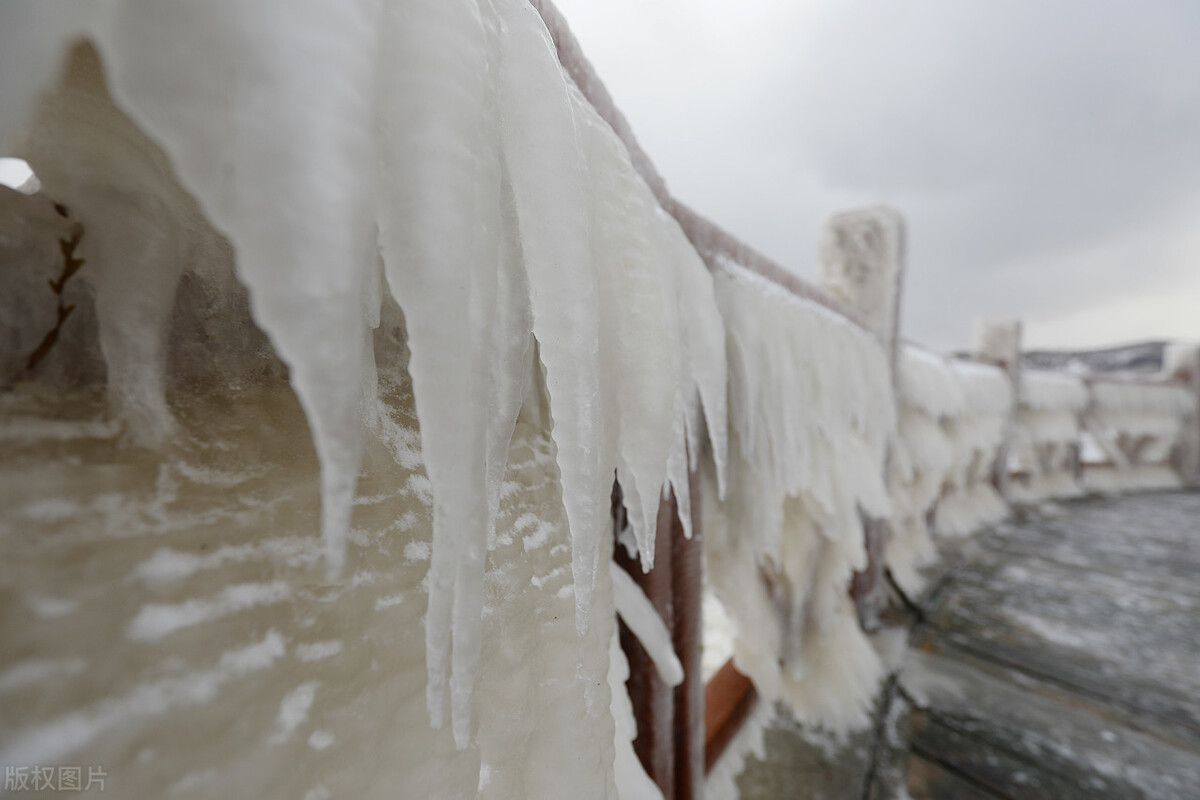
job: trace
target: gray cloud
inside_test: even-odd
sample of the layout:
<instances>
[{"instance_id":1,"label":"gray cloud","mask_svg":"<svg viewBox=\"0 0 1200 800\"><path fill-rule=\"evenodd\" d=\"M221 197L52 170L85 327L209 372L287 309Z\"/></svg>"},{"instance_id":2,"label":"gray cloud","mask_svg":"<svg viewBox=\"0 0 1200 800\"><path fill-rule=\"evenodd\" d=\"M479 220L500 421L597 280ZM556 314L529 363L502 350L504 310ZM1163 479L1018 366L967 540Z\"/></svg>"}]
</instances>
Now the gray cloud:
<instances>
[{"instance_id":1,"label":"gray cloud","mask_svg":"<svg viewBox=\"0 0 1200 800\"><path fill-rule=\"evenodd\" d=\"M1200 6L1188 0L1005 0L936 0L721 4L658 1L639 26L636 4L614 1L599 11L578 0L563 0L562 9L675 192L745 239L803 274L810 271L815 228L826 214L849 205L883 201L899 206L911 223L910 273L905 312L908 333L936 345L963 344L975 311L1049 319L1146 291L1179 285L1200 292L1200 257L1194 236L1200 200ZM1193 320L1163 320L1164 327L1200 334L1200 308ZM1081 329L1071 337L1102 343L1106 331Z\"/></svg>"}]
</instances>

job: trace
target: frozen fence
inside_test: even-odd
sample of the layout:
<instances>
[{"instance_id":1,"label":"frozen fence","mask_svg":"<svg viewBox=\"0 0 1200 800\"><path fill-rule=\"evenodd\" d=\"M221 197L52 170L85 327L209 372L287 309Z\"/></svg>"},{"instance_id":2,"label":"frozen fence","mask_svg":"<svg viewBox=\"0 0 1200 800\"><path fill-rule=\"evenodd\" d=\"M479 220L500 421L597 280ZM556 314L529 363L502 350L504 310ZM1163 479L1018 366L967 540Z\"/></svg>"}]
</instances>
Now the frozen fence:
<instances>
[{"instance_id":1,"label":"frozen fence","mask_svg":"<svg viewBox=\"0 0 1200 800\"><path fill-rule=\"evenodd\" d=\"M1089 403L1090 395L1087 383L1075 376L1031 370L1021 373L1019 389L1020 402L1017 414L1017 423L1008 466L1011 475L1010 492L1014 500L1030 502L1051 498L1065 498L1081 494L1079 460L1082 415Z\"/></svg>"},{"instance_id":2,"label":"frozen fence","mask_svg":"<svg viewBox=\"0 0 1200 800\"><path fill-rule=\"evenodd\" d=\"M1189 430L1195 423L1195 394L1186 384L1169 378L1145 380L1097 378L1090 381L1090 400L1084 420L1085 430L1097 453L1085 463L1084 481L1088 488L1103 491L1118 491L1176 487L1188 480L1183 463L1191 457L1185 451L1191 447Z\"/></svg>"},{"instance_id":3,"label":"frozen fence","mask_svg":"<svg viewBox=\"0 0 1200 800\"><path fill-rule=\"evenodd\" d=\"M821 230L818 286L799 279L672 197L553 6L545 0L386 0L373 4L204 3L180 6L122 0L85 6L22 1L0 11L0 139L33 166L41 191L0 190L0 443L0 592L12 599L0 637L1 764L102 763L121 796L378 797L635 797L723 795L778 701L807 723L841 731L864 725L889 664L874 638L890 578L912 593L941 536L964 536L1004 516L1013 502L1194 481L1199 454L1197 351L1174 350L1160 380L1136 382L1020 372L1018 325L982 327L971 359L945 357L901 341L900 292L906 266L904 220L886 207L840 213ZM703 587L727 616L723 657L707 687L701 665Z\"/></svg>"}]
</instances>

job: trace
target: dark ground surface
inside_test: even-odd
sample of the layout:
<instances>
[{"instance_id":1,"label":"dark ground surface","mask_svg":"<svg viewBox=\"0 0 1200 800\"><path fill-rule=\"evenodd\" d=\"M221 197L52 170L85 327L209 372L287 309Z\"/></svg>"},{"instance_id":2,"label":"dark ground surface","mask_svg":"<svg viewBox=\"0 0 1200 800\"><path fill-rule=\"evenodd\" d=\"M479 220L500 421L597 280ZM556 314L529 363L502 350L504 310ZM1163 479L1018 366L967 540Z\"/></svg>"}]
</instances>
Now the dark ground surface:
<instances>
[{"instance_id":1,"label":"dark ground surface","mask_svg":"<svg viewBox=\"0 0 1200 800\"><path fill-rule=\"evenodd\" d=\"M1076 501L1001 526L968 542L924 599L925 620L913 628L905 671L881 703L880 726L838 748L791 723L780 722L767 732L767 760L750 759L739 783L743 798L845 798L849 800L1049 800L1096 799L1200 800L1200 493L1175 492Z\"/></svg>"}]
</instances>

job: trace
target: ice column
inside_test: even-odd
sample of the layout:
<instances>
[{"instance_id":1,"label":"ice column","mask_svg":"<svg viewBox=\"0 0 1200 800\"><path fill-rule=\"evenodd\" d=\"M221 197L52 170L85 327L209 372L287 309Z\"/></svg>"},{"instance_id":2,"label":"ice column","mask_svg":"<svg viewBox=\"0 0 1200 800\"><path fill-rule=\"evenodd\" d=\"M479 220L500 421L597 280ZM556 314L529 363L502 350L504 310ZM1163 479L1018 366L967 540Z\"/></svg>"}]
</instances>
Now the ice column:
<instances>
[{"instance_id":1,"label":"ice column","mask_svg":"<svg viewBox=\"0 0 1200 800\"><path fill-rule=\"evenodd\" d=\"M895 209L879 206L836 214L824 223L818 239L818 279L821 286L858 312L869 331L879 339L888 358L888 368L894 380L900 316L899 308L905 261L905 229L903 217ZM878 616L886 597L883 577L885 544L889 534L888 521L876 519L864 519L864 531L868 562L864 570L855 574L852 586L860 620L867 631L878 626ZM880 465L886 480L887 465Z\"/></svg>"}]
</instances>

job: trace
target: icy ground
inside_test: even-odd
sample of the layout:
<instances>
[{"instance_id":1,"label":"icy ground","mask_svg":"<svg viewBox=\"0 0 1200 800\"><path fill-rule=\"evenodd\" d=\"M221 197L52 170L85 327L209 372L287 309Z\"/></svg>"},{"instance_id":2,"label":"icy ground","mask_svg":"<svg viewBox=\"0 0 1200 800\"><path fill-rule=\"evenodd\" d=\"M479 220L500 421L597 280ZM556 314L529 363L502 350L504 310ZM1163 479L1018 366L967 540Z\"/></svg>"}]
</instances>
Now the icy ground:
<instances>
[{"instance_id":1,"label":"icy ground","mask_svg":"<svg viewBox=\"0 0 1200 800\"><path fill-rule=\"evenodd\" d=\"M957 561L946 565L925 603L928 623L914 628L909 656L891 706L875 730L840 741L781 717L767 728L765 758L750 757L737 783L743 800L792 797L814 800L866 796L890 800L1121 799L1195 800L1200 789L1200 595L1194 577L1200 567L1200 493L1172 492L1066 502L1019 522L1002 525L967 543ZM876 794L859 794L873 776Z\"/></svg>"}]
</instances>

